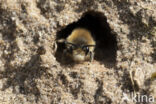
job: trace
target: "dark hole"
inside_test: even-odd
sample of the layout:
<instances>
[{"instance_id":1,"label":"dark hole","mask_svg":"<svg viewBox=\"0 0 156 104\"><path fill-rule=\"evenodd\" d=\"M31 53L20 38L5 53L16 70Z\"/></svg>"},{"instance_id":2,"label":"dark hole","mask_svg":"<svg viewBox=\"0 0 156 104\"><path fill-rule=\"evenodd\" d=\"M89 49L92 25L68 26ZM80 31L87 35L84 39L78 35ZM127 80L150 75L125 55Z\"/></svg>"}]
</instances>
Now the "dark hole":
<instances>
[{"instance_id":1,"label":"dark hole","mask_svg":"<svg viewBox=\"0 0 156 104\"><path fill-rule=\"evenodd\" d=\"M112 67L115 66L116 61L116 57L117 45L116 35L110 27L108 23L107 24L107 19L104 15L103 13L94 11L87 11L89 12L85 12L79 20L68 25L64 28L61 30L57 32L57 36L56 39L60 39L64 38L64 39L68 37L72 31L74 29L79 27L89 29L92 34L92 35L95 39L97 45L95 49L95 55L94 59L104 64L108 67ZM65 47L65 45L63 44L58 44L57 43L58 47L56 51L56 59L61 63L62 63L61 56ZM69 62L71 65L70 61Z\"/></svg>"}]
</instances>

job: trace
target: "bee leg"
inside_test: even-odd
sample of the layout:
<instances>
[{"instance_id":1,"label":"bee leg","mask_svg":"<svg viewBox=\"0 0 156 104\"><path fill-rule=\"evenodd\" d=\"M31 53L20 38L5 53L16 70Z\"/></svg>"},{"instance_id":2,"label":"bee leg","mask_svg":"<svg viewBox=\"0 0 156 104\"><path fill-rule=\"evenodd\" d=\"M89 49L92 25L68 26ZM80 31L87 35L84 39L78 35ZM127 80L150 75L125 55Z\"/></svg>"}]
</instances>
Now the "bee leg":
<instances>
[{"instance_id":1,"label":"bee leg","mask_svg":"<svg viewBox=\"0 0 156 104\"><path fill-rule=\"evenodd\" d=\"M90 51L89 54L90 52L90 62L92 62L94 58L94 53Z\"/></svg>"}]
</instances>

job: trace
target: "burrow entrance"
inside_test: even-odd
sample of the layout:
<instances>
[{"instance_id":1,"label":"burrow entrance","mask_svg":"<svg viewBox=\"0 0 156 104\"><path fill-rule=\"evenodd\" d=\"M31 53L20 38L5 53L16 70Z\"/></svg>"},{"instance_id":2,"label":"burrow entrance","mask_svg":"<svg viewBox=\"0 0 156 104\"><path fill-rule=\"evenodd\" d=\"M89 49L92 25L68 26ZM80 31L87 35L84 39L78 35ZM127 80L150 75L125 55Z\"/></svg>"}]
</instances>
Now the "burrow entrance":
<instances>
[{"instance_id":1,"label":"burrow entrance","mask_svg":"<svg viewBox=\"0 0 156 104\"><path fill-rule=\"evenodd\" d=\"M60 39L64 38L64 39L68 37L72 31L74 29L79 27L89 29L96 41L97 45L95 49L95 55L94 60L96 60L108 67L112 67L115 66L116 60L117 45L116 34L111 31L113 31L110 27L107 21L106 15L105 17L104 14L100 12L94 11L87 11L89 12L85 12L79 20L68 25L64 28L57 32L57 36L56 39ZM57 48L55 56L56 56L57 61L58 61L63 64L64 63L61 57L62 57L63 48L64 50L65 48L65 44L63 44L57 43L58 48Z\"/></svg>"}]
</instances>

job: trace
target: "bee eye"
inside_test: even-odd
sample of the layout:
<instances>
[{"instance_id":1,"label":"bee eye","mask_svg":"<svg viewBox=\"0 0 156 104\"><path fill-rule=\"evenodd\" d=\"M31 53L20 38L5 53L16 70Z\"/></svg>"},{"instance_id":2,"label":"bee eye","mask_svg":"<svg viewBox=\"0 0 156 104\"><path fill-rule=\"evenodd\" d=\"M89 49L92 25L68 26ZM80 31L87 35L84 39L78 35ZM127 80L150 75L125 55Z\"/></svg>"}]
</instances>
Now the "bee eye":
<instances>
[{"instance_id":1,"label":"bee eye","mask_svg":"<svg viewBox=\"0 0 156 104\"><path fill-rule=\"evenodd\" d=\"M83 46L82 48L85 52L86 56L87 55L89 51L89 47L87 46Z\"/></svg>"},{"instance_id":2,"label":"bee eye","mask_svg":"<svg viewBox=\"0 0 156 104\"><path fill-rule=\"evenodd\" d=\"M84 46L81 48L85 51L89 50L90 49L86 46Z\"/></svg>"}]
</instances>

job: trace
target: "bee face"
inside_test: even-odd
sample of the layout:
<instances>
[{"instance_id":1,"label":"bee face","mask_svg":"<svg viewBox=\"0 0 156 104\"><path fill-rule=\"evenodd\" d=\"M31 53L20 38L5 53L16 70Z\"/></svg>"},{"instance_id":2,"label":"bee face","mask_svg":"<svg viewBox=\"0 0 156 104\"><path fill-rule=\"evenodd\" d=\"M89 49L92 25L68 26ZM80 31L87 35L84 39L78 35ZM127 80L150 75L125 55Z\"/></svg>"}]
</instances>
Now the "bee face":
<instances>
[{"instance_id":1,"label":"bee face","mask_svg":"<svg viewBox=\"0 0 156 104\"><path fill-rule=\"evenodd\" d=\"M83 61L88 60L92 61L93 59L93 54L94 56L93 52L95 47L95 42L92 37L90 32L87 30L82 28L78 28L74 30L73 31L66 39L67 40L64 40L66 47L65 52L66 56L70 56L74 61L79 62ZM62 41L61 39L60 41Z\"/></svg>"},{"instance_id":2,"label":"bee face","mask_svg":"<svg viewBox=\"0 0 156 104\"><path fill-rule=\"evenodd\" d=\"M74 61L78 62L86 60L89 58L89 54L90 50L88 46L82 45L82 46L74 44L70 45L67 44L67 48L66 51L69 57L70 56Z\"/></svg>"},{"instance_id":3,"label":"bee face","mask_svg":"<svg viewBox=\"0 0 156 104\"><path fill-rule=\"evenodd\" d=\"M86 56L85 55L85 51L84 51L80 48L73 50L72 56L73 60L78 62L83 61L84 61Z\"/></svg>"}]
</instances>

